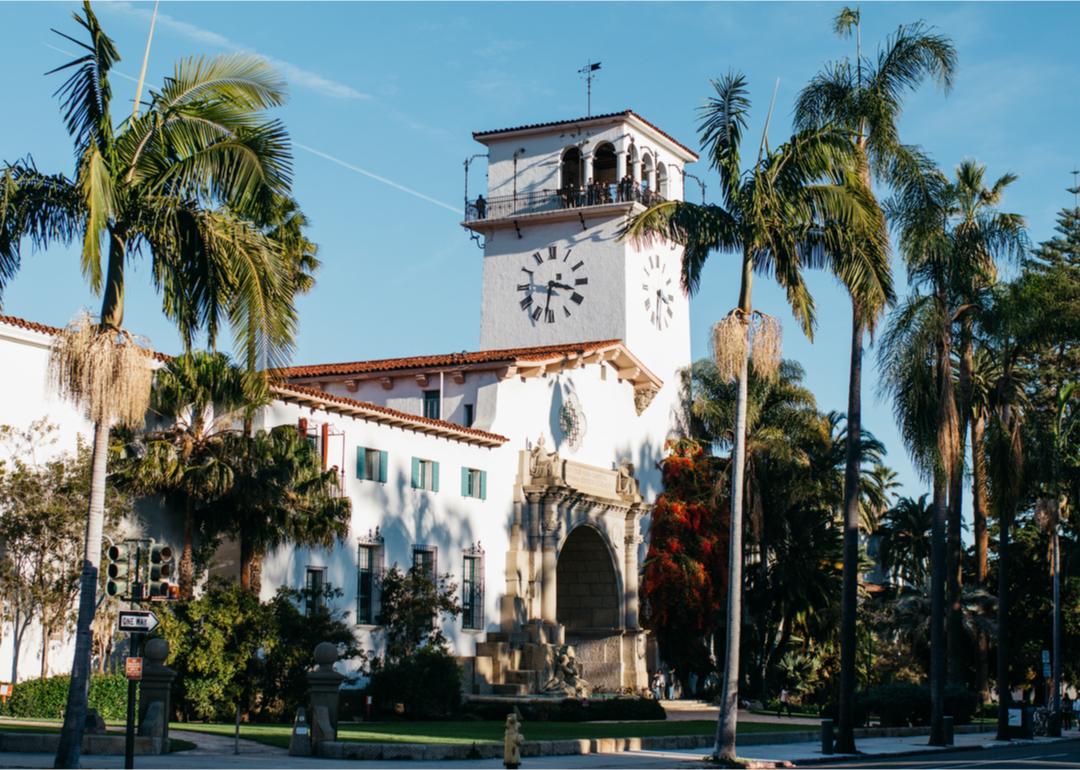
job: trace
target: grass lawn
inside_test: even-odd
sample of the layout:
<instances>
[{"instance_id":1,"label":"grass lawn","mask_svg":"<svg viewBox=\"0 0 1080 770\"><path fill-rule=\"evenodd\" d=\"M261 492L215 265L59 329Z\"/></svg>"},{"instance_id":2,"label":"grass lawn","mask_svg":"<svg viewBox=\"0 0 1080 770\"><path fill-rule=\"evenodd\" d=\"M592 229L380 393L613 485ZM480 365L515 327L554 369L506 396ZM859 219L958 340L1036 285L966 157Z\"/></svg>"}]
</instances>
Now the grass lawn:
<instances>
[{"instance_id":1,"label":"grass lawn","mask_svg":"<svg viewBox=\"0 0 1080 770\"><path fill-rule=\"evenodd\" d=\"M505 723L501 721L448 721L432 722L343 723L338 730L341 740L365 742L448 744L496 743L502 740ZM712 735L716 722L712 720L690 721L594 722L525 722L523 732L526 740L564 740L584 738ZM241 737L271 745L288 747L291 725L241 725ZM739 734L804 730L807 726L747 723L738 725ZM171 729L198 731L232 735L235 726L229 724L173 723Z\"/></svg>"},{"instance_id":2,"label":"grass lawn","mask_svg":"<svg viewBox=\"0 0 1080 770\"><path fill-rule=\"evenodd\" d=\"M25 733L59 733L62 725L59 720L24 720L12 721L8 718L0 718L0 733L20 732ZM170 752L174 753L196 748L196 744L180 739L170 739ZM123 735L125 724L116 722L107 723L108 733Z\"/></svg>"}]
</instances>

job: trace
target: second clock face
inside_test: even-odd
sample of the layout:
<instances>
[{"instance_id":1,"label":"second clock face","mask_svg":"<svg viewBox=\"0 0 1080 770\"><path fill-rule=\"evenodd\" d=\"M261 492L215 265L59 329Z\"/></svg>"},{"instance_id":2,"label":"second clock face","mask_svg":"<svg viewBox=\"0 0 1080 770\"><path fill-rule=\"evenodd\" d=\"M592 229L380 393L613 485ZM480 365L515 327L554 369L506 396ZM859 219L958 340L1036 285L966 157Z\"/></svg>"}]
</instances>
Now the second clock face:
<instances>
[{"instance_id":1,"label":"second clock face","mask_svg":"<svg viewBox=\"0 0 1080 770\"><path fill-rule=\"evenodd\" d=\"M550 244L546 249L532 253L520 268L519 281L516 287L520 308L529 315L534 324L553 324L563 319L571 318L584 302L589 283L584 261L574 256L572 248Z\"/></svg>"},{"instance_id":2,"label":"second clock face","mask_svg":"<svg viewBox=\"0 0 1080 770\"><path fill-rule=\"evenodd\" d=\"M643 269L641 289L643 297L643 306L651 324L655 329L662 331L669 327L674 315L674 297L676 278L673 271L668 271L668 261L662 259L658 253L648 256L647 264Z\"/></svg>"}]
</instances>

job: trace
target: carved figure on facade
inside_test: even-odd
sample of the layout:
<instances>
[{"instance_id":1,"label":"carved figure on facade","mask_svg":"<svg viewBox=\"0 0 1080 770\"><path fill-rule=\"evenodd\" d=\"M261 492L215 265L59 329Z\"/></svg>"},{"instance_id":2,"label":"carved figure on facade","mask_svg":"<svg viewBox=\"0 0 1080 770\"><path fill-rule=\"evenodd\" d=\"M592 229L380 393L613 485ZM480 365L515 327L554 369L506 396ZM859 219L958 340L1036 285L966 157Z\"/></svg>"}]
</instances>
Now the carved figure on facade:
<instances>
[{"instance_id":1,"label":"carved figure on facade","mask_svg":"<svg viewBox=\"0 0 1080 770\"><path fill-rule=\"evenodd\" d=\"M638 415L642 414L647 408L658 393L658 389L650 386L635 387L634 398L635 409Z\"/></svg>"},{"instance_id":2,"label":"carved figure on facade","mask_svg":"<svg viewBox=\"0 0 1080 770\"><path fill-rule=\"evenodd\" d=\"M624 461L617 467L616 491L619 496L625 499L637 499L640 497L639 492L639 485L635 475L635 466L633 462L628 461Z\"/></svg>"},{"instance_id":3,"label":"carved figure on facade","mask_svg":"<svg viewBox=\"0 0 1080 770\"><path fill-rule=\"evenodd\" d=\"M543 687L543 692L547 694L560 694L570 697L588 697L591 690L590 684L581 676L572 646L562 644L557 650L551 667L552 673L550 677Z\"/></svg>"},{"instance_id":4,"label":"carved figure on facade","mask_svg":"<svg viewBox=\"0 0 1080 770\"><path fill-rule=\"evenodd\" d=\"M561 463L558 452L547 452L544 436L542 434L530 453L529 466L530 475L532 479L561 479L562 473Z\"/></svg>"}]
</instances>

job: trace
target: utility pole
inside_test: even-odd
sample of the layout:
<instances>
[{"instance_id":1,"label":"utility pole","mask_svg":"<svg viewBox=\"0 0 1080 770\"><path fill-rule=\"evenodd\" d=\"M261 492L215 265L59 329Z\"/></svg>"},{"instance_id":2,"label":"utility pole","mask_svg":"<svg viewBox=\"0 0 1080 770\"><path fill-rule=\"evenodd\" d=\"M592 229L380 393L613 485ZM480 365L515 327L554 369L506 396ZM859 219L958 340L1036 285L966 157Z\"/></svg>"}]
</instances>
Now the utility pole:
<instances>
[{"instance_id":1,"label":"utility pole","mask_svg":"<svg viewBox=\"0 0 1080 770\"><path fill-rule=\"evenodd\" d=\"M578 73L586 79L587 83L587 116L591 116L591 84L596 72L601 69L601 62L592 63L590 59L585 67L578 70Z\"/></svg>"}]
</instances>

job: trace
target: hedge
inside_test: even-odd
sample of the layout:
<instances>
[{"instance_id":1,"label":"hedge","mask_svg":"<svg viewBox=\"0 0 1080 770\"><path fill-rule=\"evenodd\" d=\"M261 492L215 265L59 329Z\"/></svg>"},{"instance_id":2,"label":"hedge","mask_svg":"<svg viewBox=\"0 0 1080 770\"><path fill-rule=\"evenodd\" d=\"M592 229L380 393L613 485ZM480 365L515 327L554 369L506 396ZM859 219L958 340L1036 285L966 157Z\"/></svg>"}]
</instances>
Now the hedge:
<instances>
[{"instance_id":1,"label":"hedge","mask_svg":"<svg viewBox=\"0 0 1080 770\"><path fill-rule=\"evenodd\" d=\"M486 720L501 720L516 707L525 721L530 722L548 721L569 722L596 721L641 721L666 719L666 714L659 702L653 699L630 697L602 698L584 701L570 698L549 702L537 701L520 704L493 702L474 702L467 705L465 713L476 718Z\"/></svg>"},{"instance_id":2,"label":"hedge","mask_svg":"<svg viewBox=\"0 0 1080 770\"><path fill-rule=\"evenodd\" d=\"M929 724L931 713L930 689L928 685L909 683L896 683L875 686L866 691L857 693L854 708L856 725L865 724L869 716L876 716L883 727L894 727ZM944 714L953 716L955 725L969 724L979 705L978 695L958 685L950 685L945 688ZM821 711L824 717L836 718L836 705L834 701Z\"/></svg>"},{"instance_id":3,"label":"hedge","mask_svg":"<svg viewBox=\"0 0 1080 770\"><path fill-rule=\"evenodd\" d=\"M29 680L16 684L3 712L7 716L30 719L61 719L66 706L70 678L67 674L40 679ZM96 709L105 720L123 720L126 715L127 691L127 679L121 674L91 676L89 692L89 708Z\"/></svg>"}]
</instances>

